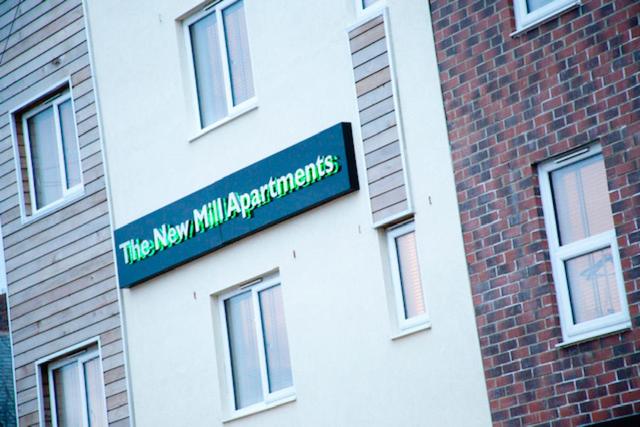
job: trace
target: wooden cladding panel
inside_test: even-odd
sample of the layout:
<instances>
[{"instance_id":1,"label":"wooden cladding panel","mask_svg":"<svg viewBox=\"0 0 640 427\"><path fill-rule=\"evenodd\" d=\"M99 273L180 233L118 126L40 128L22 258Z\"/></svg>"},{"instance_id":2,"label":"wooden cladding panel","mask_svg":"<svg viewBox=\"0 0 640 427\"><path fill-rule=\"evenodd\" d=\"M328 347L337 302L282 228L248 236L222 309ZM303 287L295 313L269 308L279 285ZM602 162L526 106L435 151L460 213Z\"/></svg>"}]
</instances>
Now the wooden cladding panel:
<instances>
[{"instance_id":1,"label":"wooden cladding panel","mask_svg":"<svg viewBox=\"0 0 640 427\"><path fill-rule=\"evenodd\" d=\"M374 224L382 225L409 210L408 195L401 142L393 80L384 16L380 15L371 19L349 32L349 36L356 93L369 191L371 212Z\"/></svg>"},{"instance_id":2,"label":"wooden cladding panel","mask_svg":"<svg viewBox=\"0 0 640 427\"><path fill-rule=\"evenodd\" d=\"M6 0L0 4L0 44L6 47L0 66L0 220L2 224L12 328L19 426L38 425L39 416L35 361L92 338L100 337L102 364L109 426L130 426L120 314L102 157L93 83L81 0ZM29 100L43 96L57 84L67 79L71 81L84 186L83 196L49 214L25 223L20 218L18 179L28 188L28 183L16 170L10 112ZM27 165L23 152L19 164Z\"/></svg>"}]
</instances>

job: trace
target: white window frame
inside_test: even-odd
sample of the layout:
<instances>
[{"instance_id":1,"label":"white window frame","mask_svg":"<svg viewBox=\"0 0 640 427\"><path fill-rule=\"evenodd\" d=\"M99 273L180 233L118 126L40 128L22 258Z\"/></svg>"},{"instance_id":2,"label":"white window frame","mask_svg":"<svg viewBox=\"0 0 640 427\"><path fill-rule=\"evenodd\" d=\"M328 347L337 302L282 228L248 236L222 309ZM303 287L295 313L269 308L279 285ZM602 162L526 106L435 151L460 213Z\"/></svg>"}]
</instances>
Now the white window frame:
<instances>
[{"instance_id":1,"label":"white window frame","mask_svg":"<svg viewBox=\"0 0 640 427\"><path fill-rule=\"evenodd\" d=\"M531 12L527 12L527 0L514 0L514 11L516 22L516 31L511 35L516 35L520 33L543 23L574 7L581 5L581 0L556 0L538 9Z\"/></svg>"},{"instance_id":2,"label":"white window frame","mask_svg":"<svg viewBox=\"0 0 640 427\"><path fill-rule=\"evenodd\" d=\"M355 0L356 8L356 12L357 10L358 14L363 14L368 13L371 11L376 11L382 9L386 7L386 0L378 0L373 4L367 7L364 6L364 0Z\"/></svg>"},{"instance_id":3,"label":"white window frame","mask_svg":"<svg viewBox=\"0 0 640 427\"><path fill-rule=\"evenodd\" d=\"M81 196L84 191L84 176L82 168L82 159L78 136L75 105L71 90L70 80L65 80L62 84L58 84L51 90L42 95L30 100L9 113L12 127L14 156L15 160L22 223L24 224L34 219L41 217L58 209ZM62 197L42 207L37 208L34 181L34 175L31 152L31 143L27 123L28 119L50 107L53 109L56 144L62 191ZM67 101L71 102L73 125L75 132L80 182L72 187L67 187L67 172L65 164L60 121L59 105ZM25 191L23 187L22 168L20 161L19 145L23 145L26 157L28 182L29 188L30 214L26 211ZM17 138L17 129L19 125L22 131L22 142ZM54 92L66 87L66 89L58 93ZM20 121L16 120L16 116L20 116ZM28 107L35 104L33 108Z\"/></svg>"},{"instance_id":4,"label":"white window frame","mask_svg":"<svg viewBox=\"0 0 640 427\"><path fill-rule=\"evenodd\" d=\"M419 330L426 326L430 326L430 322L428 308L426 302L424 283L422 277L422 272L420 272L420 278L422 289L422 295L425 308L425 313L408 319L405 318L404 297L402 290L402 285L396 240L396 238L411 232L415 233L415 220L411 220L386 230L387 246L391 272L391 279L395 303L395 309L398 327L401 332L411 332L416 329ZM419 261L419 257L416 238L416 253Z\"/></svg>"},{"instance_id":5,"label":"white window frame","mask_svg":"<svg viewBox=\"0 0 640 427\"><path fill-rule=\"evenodd\" d=\"M42 375L46 373L49 390L49 402L51 414L52 427L57 427L57 418L55 422L53 417L57 417L55 403L55 394L52 394L51 388L53 384L51 376L52 370L70 363L75 359L82 358L84 361L89 360L97 356L99 364L101 387L105 398L101 402L102 410L105 422L107 424L106 392L104 382L104 373L102 364L101 345L99 337L95 337L79 343L65 349L52 354L35 362L36 381L39 413L39 426L45 426L45 408L44 385ZM88 415L86 412L86 393L83 393L83 415ZM84 370L82 369L82 379L84 379ZM85 423L87 423L87 417L85 417Z\"/></svg>"},{"instance_id":6,"label":"white window frame","mask_svg":"<svg viewBox=\"0 0 640 427\"><path fill-rule=\"evenodd\" d=\"M292 369L291 373L292 379L292 386L275 392L269 392L269 386L266 362L266 356L262 326L262 316L258 297L260 292L271 287L282 286L281 279L276 275L268 278L262 278L239 287L229 292L220 295L218 299L220 319L222 328L225 374L228 396L226 404L228 409L229 420L238 418L278 406L296 399L295 380ZM230 349L225 307L225 301L235 296L247 292L251 292L257 343L261 377L263 400L256 403L240 409L236 409ZM289 356L292 367L291 352L290 351Z\"/></svg>"},{"instance_id":7,"label":"white window frame","mask_svg":"<svg viewBox=\"0 0 640 427\"><path fill-rule=\"evenodd\" d=\"M226 0L222 1L216 1L199 12L191 16L183 21L183 30L186 43L189 69L189 78L193 100L193 109L197 133L193 140L201 135L226 123L233 119L246 113L257 107L258 99L255 78L255 62L252 53L249 27L246 0ZM203 127L200 116L200 103L197 88L196 75L191 38L189 26L211 13L216 13L220 56L221 54L227 112L225 116L214 122ZM253 83L254 95L234 107L230 72L229 67L225 28L222 16L222 11L238 1L244 1L246 30L249 41L248 46L248 53L251 63L252 72L251 78Z\"/></svg>"},{"instance_id":8,"label":"white window frame","mask_svg":"<svg viewBox=\"0 0 640 427\"><path fill-rule=\"evenodd\" d=\"M559 231L556 218L550 174L554 171L591 157L601 155L601 146L595 145L547 162L539 164L540 190L541 194L545 226L548 240L552 271L556 293L563 341L559 346L567 345L623 330L631 326L625 289L615 229L607 231L573 242L560 246ZM614 266L618 295L621 307L620 312L576 324L573 323L573 318L565 262L570 259L602 249L610 248Z\"/></svg>"}]
</instances>

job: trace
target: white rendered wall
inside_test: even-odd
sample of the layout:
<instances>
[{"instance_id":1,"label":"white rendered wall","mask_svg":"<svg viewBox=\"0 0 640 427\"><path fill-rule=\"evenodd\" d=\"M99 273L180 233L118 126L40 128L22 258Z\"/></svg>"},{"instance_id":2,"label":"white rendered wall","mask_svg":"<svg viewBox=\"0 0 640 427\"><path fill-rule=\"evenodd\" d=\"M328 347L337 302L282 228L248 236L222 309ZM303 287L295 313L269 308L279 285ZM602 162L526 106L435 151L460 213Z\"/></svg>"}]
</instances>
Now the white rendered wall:
<instances>
[{"instance_id":1,"label":"white rendered wall","mask_svg":"<svg viewBox=\"0 0 640 427\"><path fill-rule=\"evenodd\" d=\"M414 208L421 269L432 328L393 341L382 233L371 226L346 27L358 21L354 0L301 1L289 0L245 0L258 108L190 142L197 133L182 27L178 20L199 4L188 0L107 1L86 0L116 228L341 121L353 122L361 190L284 222L123 292L133 399L137 427L221 425L223 415L218 366L221 354L215 341L213 294L277 268L280 272L297 400L229 423L240 426L489 426L490 417L464 254L428 7L424 0L392 0L388 1L392 42Z\"/></svg>"}]
</instances>

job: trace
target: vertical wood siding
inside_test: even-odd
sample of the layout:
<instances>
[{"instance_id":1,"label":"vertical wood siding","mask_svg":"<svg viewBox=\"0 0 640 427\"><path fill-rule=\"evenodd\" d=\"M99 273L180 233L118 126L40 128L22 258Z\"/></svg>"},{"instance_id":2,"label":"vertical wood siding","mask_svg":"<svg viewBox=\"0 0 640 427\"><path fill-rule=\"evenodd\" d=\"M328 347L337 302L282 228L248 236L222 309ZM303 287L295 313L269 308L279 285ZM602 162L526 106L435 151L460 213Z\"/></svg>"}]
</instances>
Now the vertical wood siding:
<instances>
[{"instance_id":1,"label":"vertical wood siding","mask_svg":"<svg viewBox=\"0 0 640 427\"><path fill-rule=\"evenodd\" d=\"M407 186L405 179L403 156L394 97L395 97L385 27L384 16L378 16L349 31L350 45L363 144L372 217L374 223L380 224L409 210Z\"/></svg>"},{"instance_id":2,"label":"vertical wood siding","mask_svg":"<svg viewBox=\"0 0 640 427\"><path fill-rule=\"evenodd\" d=\"M108 419L110 427L130 425L116 280L103 167L82 4L80 0L22 0L6 0L0 6L0 50L6 46L0 62L0 219L2 223L15 358L19 426L37 426L39 419L35 361L94 337L100 337ZM20 172L15 170L15 156L20 155L19 164L25 165L24 153L14 153L9 112L28 100L43 94L63 79L70 79L74 102L85 195L72 203L48 215L23 225L20 216L17 179L22 179L28 189L28 183Z\"/></svg>"}]
</instances>

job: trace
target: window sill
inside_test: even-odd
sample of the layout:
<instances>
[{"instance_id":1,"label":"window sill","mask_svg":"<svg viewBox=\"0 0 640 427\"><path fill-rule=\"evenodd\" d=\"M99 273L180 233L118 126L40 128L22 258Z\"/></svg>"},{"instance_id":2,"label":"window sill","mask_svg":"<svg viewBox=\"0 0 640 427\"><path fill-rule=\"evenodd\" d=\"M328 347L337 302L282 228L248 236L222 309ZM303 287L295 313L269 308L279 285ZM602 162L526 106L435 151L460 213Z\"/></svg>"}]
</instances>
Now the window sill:
<instances>
[{"instance_id":1,"label":"window sill","mask_svg":"<svg viewBox=\"0 0 640 427\"><path fill-rule=\"evenodd\" d=\"M274 401L268 402L263 402L256 404L252 406L236 412L222 420L223 423L227 423L246 417L269 410L286 404L292 402L296 401L296 396L297 395L293 394Z\"/></svg>"},{"instance_id":2,"label":"window sill","mask_svg":"<svg viewBox=\"0 0 640 427\"><path fill-rule=\"evenodd\" d=\"M604 328L588 333L583 334L566 340L557 344L556 344L555 348L564 348L579 344L588 341L619 333L631 329L631 324L630 320L620 324L614 325Z\"/></svg>"},{"instance_id":3,"label":"window sill","mask_svg":"<svg viewBox=\"0 0 640 427\"><path fill-rule=\"evenodd\" d=\"M431 325L432 326L430 321L426 321L426 322L401 330L395 334L391 336L391 340L395 340L400 339L404 337L409 336L422 331L431 329Z\"/></svg>"},{"instance_id":4,"label":"window sill","mask_svg":"<svg viewBox=\"0 0 640 427\"><path fill-rule=\"evenodd\" d=\"M253 99L250 103L235 111L231 114L211 124L206 127L201 129L194 135L188 139L189 143L193 142L212 131L232 121L237 118L246 114L252 111L258 107L257 99Z\"/></svg>"},{"instance_id":5,"label":"window sill","mask_svg":"<svg viewBox=\"0 0 640 427\"><path fill-rule=\"evenodd\" d=\"M43 208L34 214L29 216L21 216L21 224L24 226L50 215L68 206L84 196L85 192L84 187L80 189L64 198L57 201Z\"/></svg>"},{"instance_id":6,"label":"window sill","mask_svg":"<svg viewBox=\"0 0 640 427\"><path fill-rule=\"evenodd\" d=\"M511 37L518 37L529 31L530 31L555 18L577 7L581 6L581 0L573 0L573 1L550 13L542 16L530 22L526 22L523 26L519 28L515 31L510 34ZM516 19L517 22L517 16Z\"/></svg>"}]
</instances>

